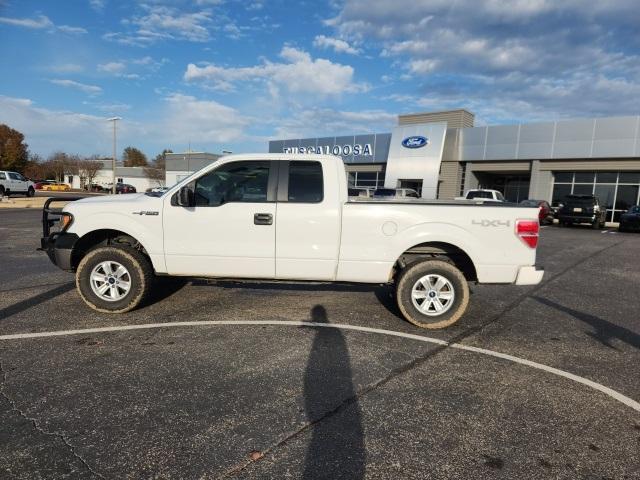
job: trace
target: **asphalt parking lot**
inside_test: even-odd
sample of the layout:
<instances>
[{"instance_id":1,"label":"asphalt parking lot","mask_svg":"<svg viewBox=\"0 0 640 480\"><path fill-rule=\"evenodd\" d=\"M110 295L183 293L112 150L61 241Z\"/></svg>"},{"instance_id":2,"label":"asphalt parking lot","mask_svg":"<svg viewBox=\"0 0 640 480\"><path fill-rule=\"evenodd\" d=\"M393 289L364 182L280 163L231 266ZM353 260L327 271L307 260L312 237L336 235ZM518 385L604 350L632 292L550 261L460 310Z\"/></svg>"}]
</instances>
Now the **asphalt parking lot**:
<instances>
[{"instance_id":1,"label":"asphalt parking lot","mask_svg":"<svg viewBox=\"0 0 640 480\"><path fill-rule=\"evenodd\" d=\"M72 275L57 270L37 248L40 234L39 210L0 210L0 478L328 478L379 478L640 479L640 319L640 235L576 228L544 227L538 259L547 271L541 286L474 286L470 309L459 323L443 331L420 331L401 319L386 286L271 284L195 281L163 281L152 304L118 317L88 310L76 294ZM58 336L15 338L8 335L66 331ZM74 331L114 326L110 331ZM171 322L202 322L194 325L176 325Z\"/></svg>"}]
</instances>

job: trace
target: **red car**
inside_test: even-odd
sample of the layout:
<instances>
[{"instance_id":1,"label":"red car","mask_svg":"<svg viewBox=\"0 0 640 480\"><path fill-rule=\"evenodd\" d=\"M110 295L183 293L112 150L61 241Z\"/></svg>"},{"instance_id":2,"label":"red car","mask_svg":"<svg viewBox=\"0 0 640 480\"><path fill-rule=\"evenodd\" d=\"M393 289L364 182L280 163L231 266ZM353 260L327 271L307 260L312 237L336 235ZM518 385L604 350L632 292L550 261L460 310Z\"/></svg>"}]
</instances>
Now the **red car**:
<instances>
[{"instance_id":1,"label":"red car","mask_svg":"<svg viewBox=\"0 0 640 480\"><path fill-rule=\"evenodd\" d=\"M135 187L129 184L120 183L116 183L116 194L120 194L135 193L137 192Z\"/></svg>"},{"instance_id":2,"label":"red car","mask_svg":"<svg viewBox=\"0 0 640 480\"><path fill-rule=\"evenodd\" d=\"M552 225L554 218L553 212L548 202L543 200L536 200L529 199L520 201L520 205L530 207L539 207L539 223L542 224L547 223Z\"/></svg>"}]
</instances>

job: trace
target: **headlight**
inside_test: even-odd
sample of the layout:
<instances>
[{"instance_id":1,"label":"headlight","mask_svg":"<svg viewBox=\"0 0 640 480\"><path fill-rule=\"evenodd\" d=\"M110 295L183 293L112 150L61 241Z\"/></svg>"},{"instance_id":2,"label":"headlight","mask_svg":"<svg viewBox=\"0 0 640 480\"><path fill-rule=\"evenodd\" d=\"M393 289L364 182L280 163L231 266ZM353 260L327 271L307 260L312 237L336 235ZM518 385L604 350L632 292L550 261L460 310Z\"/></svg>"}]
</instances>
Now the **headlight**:
<instances>
[{"instance_id":1,"label":"headlight","mask_svg":"<svg viewBox=\"0 0 640 480\"><path fill-rule=\"evenodd\" d=\"M70 227L73 222L73 217L70 213L64 212L61 215L60 221L61 231L65 231Z\"/></svg>"}]
</instances>

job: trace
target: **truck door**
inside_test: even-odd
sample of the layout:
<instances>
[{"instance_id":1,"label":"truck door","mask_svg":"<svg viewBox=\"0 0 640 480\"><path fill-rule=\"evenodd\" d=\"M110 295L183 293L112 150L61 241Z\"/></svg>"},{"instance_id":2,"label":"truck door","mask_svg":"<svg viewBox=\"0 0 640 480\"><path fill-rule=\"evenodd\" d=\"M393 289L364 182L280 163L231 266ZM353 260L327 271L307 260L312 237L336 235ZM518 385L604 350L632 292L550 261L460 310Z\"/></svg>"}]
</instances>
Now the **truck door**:
<instances>
[{"instance_id":1,"label":"truck door","mask_svg":"<svg viewBox=\"0 0 640 480\"><path fill-rule=\"evenodd\" d=\"M277 162L252 160L225 163L201 176L190 184L194 194L195 206L183 207L176 204L176 194L166 198L163 213L164 245L166 266L169 274L256 278L275 278L275 251Z\"/></svg>"},{"instance_id":2,"label":"truck door","mask_svg":"<svg viewBox=\"0 0 640 480\"><path fill-rule=\"evenodd\" d=\"M339 250L340 224L340 207L338 203L337 183L333 164L316 161L290 161L280 163L278 190L278 215L276 223L276 278L308 280L333 280L335 276Z\"/></svg>"},{"instance_id":3,"label":"truck door","mask_svg":"<svg viewBox=\"0 0 640 480\"><path fill-rule=\"evenodd\" d=\"M11 182L10 185L10 190L13 192L24 192L27 190L26 183L26 179L19 174L14 172L9 172L8 174Z\"/></svg>"}]
</instances>

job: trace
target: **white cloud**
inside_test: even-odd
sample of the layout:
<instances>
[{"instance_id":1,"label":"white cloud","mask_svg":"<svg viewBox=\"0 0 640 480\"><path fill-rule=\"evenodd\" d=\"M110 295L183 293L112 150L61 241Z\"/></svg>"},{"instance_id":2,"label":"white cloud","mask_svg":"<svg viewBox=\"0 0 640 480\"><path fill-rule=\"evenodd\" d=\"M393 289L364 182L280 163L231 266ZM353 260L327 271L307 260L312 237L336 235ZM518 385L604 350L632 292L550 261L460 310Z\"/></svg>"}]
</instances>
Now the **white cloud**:
<instances>
[{"instance_id":1,"label":"white cloud","mask_svg":"<svg viewBox=\"0 0 640 480\"><path fill-rule=\"evenodd\" d=\"M347 42L341 39L334 38L323 35L319 35L314 38L313 43L314 47L324 49L332 49L338 53L344 53L356 55L356 54L360 53L360 50L352 46Z\"/></svg>"},{"instance_id":2,"label":"white cloud","mask_svg":"<svg viewBox=\"0 0 640 480\"><path fill-rule=\"evenodd\" d=\"M158 61L149 56L135 59L111 61L109 62L98 64L97 69L98 72L107 74L116 77L130 79L139 79L146 78L150 72L157 72L164 64L168 63L168 59L164 58ZM133 73L129 71L131 68L141 73Z\"/></svg>"},{"instance_id":3,"label":"white cloud","mask_svg":"<svg viewBox=\"0 0 640 480\"><path fill-rule=\"evenodd\" d=\"M111 114L121 113L129 110L133 107L128 104L115 102L113 103L102 103L88 102L84 101L83 104Z\"/></svg>"},{"instance_id":4,"label":"white cloud","mask_svg":"<svg viewBox=\"0 0 640 480\"><path fill-rule=\"evenodd\" d=\"M291 113L282 118L274 119L275 133L272 138L281 139L329 136L344 134L344 132L352 133L372 133L389 131L397 122L397 115L381 110L345 111L326 108L304 108Z\"/></svg>"},{"instance_id":5,"label":"white cloud","mask_svg":"<svg viewBox=\"0 0 640 480\"><path fill-rule=\"evenodd\" d=\"M212 23L212 12L206 9L190 13L183 12L173 7L142 4L146 14L133 16L132 18L123 20L123 24L132 27L126 32L110 32L103 35L103 39L127 45L142 46L147 46L164 39L173 39L197 42L205 42L210 40L209 27Z\"/></svg>"},{"instance_id":6,"label":"white cloud","mask_svg":"<svg viewBox=\"0 0 640 480\"><path fill-rule=\"evenodd\" d=\"M293 94L307 94L317 98L338 95L343 93L363 91L367 87L353 82L354 70L351 66L334 63L326 59L313 59L307 52L286 45L280 52L280 57L286 62L282 63L276 63L265 60L262 64L248 67L224 67L212 64L201 66L192 63L188 64L184 77L186 82L198 82L215 90L228 91L233 90L236 84L242 82L265 82L272 96L277 96L282 88Z\"/></svg>"},{"instance_id":7,"label":"white cloud","mask_svg":"<svg viewBox=\"0 0 640 480\"><path fill-rule=\"evenodd\" d=\"M438 63L436 60L428 59L423 59L421 60L415 60L410 63L410 71L413 73L425 74L434 71L437 67Z\"/></svg>"},{"instance_id":8,"label":"white cloud","mask_svg":"<svg viewBox=\"0 0 640 480\"><path fill-rule=\"evenodd\" d=\"M104 10L106 4L106 0L89 0L89 3L92 9L100 13Z\"/></svg>"},{"instance_id":9,"label":"white cloud","mask_svg":"<svg viewBox=\"0 0 640 480\"><path fill-rule=\"evenodd\" d=\"M81 72L85 69L82 65L71 63L65 63L63 64L55 65L45 68L51 72L60 73L77 73Z\"/></svg>"},{"instance_id":10,"label":"white cloud","mask_svg":"<svg viewBox=\"0 0 640 480\"><path fill-rule=\"evenodd\" d=\"M90 154L98 152L108 152L110 143L110 130L106 118L72 112L47 109L35 106L32 101L27 99L0 96L0 123L5 123L25 134L30 150L45 156L56 150L62 150L72 153L83 153Z\"/></svg>"},{"instance_id":11,"label":"white cloud","mask_svg":"<svg viewBox=\"0 0 640 480\"><path fill-rule=\"evenodd\" d=\"M242 117L238 111L232 108L211 100L200 100L194 97L177 93L171 93L165 99L167 110L164 116L166 120L155 128L169 141L173 142L184 143L189 140L200 142L206 142L227 143L241 138L249 122L247 118Z\"/></svg>"},{"instance_id":12,"label":"white cloud","mask_svg":"<svg viewBox=\"0 0 640 480\"><path fill-rule=\"evenodd\" d=\"M63 32L66 33L76 35L83 34L87 34L88 32L85 28L79 27L74 27L66 25L61 25L57 27L58 30Z\"/></svg>"},{"instance_id":13,"label":"white cloud","mask_svg":"<svg viewBox=\"0 0 640 480\"><path fill-rule=\"evenodd\" d=\"M245 7L246 9L250 11L255 11L262 10L264 7L264 3L261 1L254 1L256 2L248 3Z\"/></svg>"},{"instance_id":14,"label":"white cloud","mask_svg":"<svg viewBox=\"0 0 640 480\"><path fill-rule=\"evenodd\" d=\"M243 140L248 138L245 131L251 121L234 109L211 100L201 100L194 97L176 93L166 95L153 120L142 122L132 121L125 117L118 125L118 148L127 145L137 145L152 151L168 147L181 148L190 141L211 145L217 143L227 144L235 140ZM94 115L39 107L29 99L15 98L0 95L0 123L6 123L24 134L31 150L44 156L56 150L82 154L109 154L111 150L111 125L107 120L107 116L124 112L130 108L128 104L112 103L84 103L89 106L105 112L105 116ZM140 145L143 138L146 145Z\"/></svg>"},{"instance_id":15,"label":"white cloud","mask_svg":"<svg viewBox=\"0 0 640 480\"><path fill-rule=\"evenodd\" d=\"M507 119L510 104L513 112L530 112L530 118L540 118L540 108L549 108L549 115L563 115L568 112L575 116L605 115L617 112L638 113L640 101L630 93L615 95L611 86L617 85L619 92L629 92L640 83L640 56L636 37L638 8L637 0L610 0L586 5L580 0L412 0L344 0L336 4L338 14L324 23L333 28L338 38L367 45L368 52L378 48L381 56L392 59L395 78L410 81L417 98L428 97L431 106L476 108L501 119Z\"/></svg>"},{"instance_id":16,"label":"white cloud","mask_svg":"<svg viewBox=\"0 0 640 480\"><path fill-rule=\"evenodd\" d=\"M123 73L126 69L125 63L121 62L110 62L98 65L98 71L107 73L112 74L119 74Z\"/></svg>"},{"instance_id":17,"label":"white cloud","mask_svg":"<svg viewBox=\"0 0 640 480\"><path fill-rule=\"evenodd\" d=\"M102 88L98 86L85 84L76 81L65 79L51 79L50 82L57 85L69 88L73 88L81 91L87 94L92 95L98 95L102 93Z\"/></svg>"},{"instance_id":18,"label":"white cloud","mask_svg":"<svg viewBox=\"0 0 640 480\"><path fill-rule=\"evenodd\" d=\"M3 23L11 25L16 26L34 29L47 29L52 28L55 26L48 17L40 14L37 18L18 18L0 17L0 23Z\"/></svg>"},{"instance_id":19,"label":"white cloud","mask_svg":"<svg viewBox=\"0 0 640 480\"><path fill-rule=\"evenodd\" d=\"M34 18L22 18L0 17L0 23L2 23L14 26L35 29L45 29L50 33L57 31L70 34L84 34L88 33L87 30L81 27L76 27L65 25L56 26L46 15L40 15Z\"/></svg>"}]
</instances>

